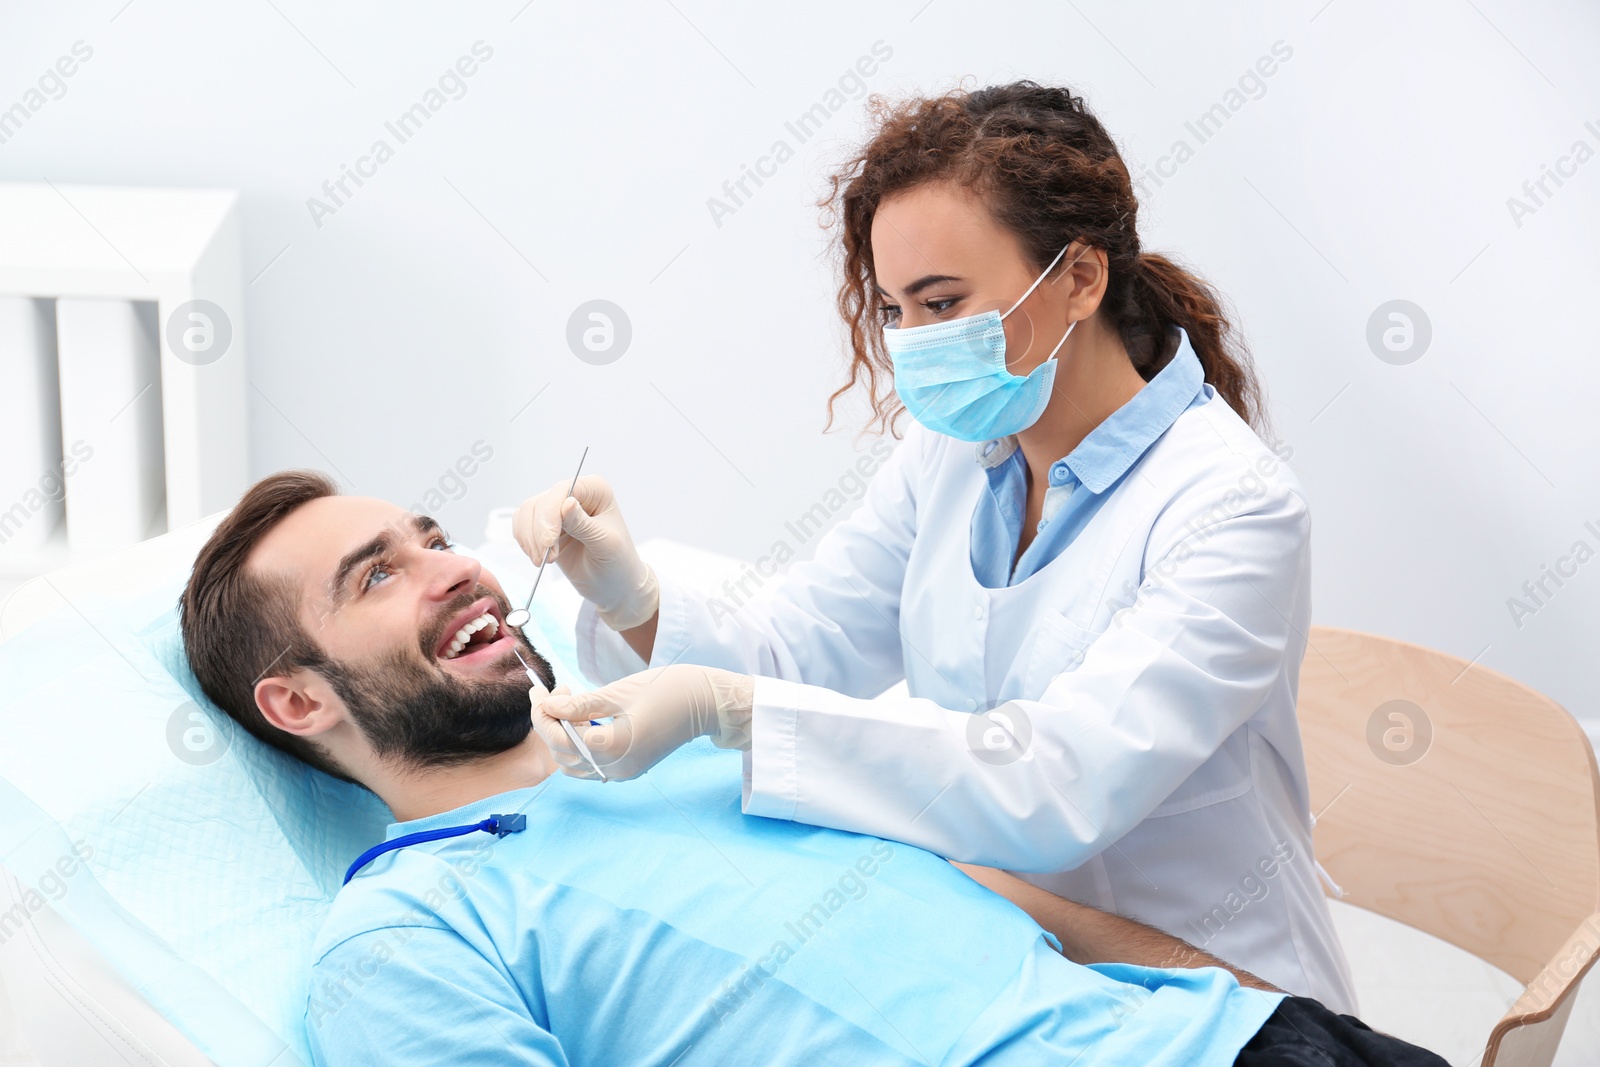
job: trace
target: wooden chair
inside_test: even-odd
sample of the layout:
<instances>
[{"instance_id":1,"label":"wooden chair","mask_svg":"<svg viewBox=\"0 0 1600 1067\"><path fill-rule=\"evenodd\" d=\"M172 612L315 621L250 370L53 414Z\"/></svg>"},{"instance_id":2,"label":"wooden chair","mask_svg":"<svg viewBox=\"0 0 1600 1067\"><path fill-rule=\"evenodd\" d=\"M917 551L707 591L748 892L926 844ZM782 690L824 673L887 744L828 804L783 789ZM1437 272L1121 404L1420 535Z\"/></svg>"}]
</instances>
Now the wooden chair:
<instances>
[{"instance_id":1,"label":"wooden chair","mask_svg":"<svg viewBox=\"0 0 1600 1067\"><path fill-rule=\"evenodd\" d=\"M1300 676L1299 716L1310 780L1316 855L1349 902L1436 936L1481 958L1526 985L1523 993L1491 1031L1481 1067L1549 1067L1560 1040L1579 982L1600 955L1600 775L1589 739L1565 709L1536 691L1493 671L1427 648L1355 631L1313 627Z\"/></svg>"}]
</instances>

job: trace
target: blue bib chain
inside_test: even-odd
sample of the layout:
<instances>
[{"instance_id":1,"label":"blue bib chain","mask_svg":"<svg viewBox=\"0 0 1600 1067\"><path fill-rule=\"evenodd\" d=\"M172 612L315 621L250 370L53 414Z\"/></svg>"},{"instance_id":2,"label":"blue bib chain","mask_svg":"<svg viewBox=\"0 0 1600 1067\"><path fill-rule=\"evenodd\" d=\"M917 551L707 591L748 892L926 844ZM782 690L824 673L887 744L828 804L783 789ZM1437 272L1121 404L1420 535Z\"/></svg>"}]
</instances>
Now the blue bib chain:
<instances>
[{"instance_id":1,"label":"blue bib chain","mask_svg":"<svg viewBox=\"0 0 1600 1067\"><path fill-rule=\"evenodd\" d=\"M488 832L502 838L510 833L523 831L526 826L526 815L521 813L508 814L494 814L475 824L433 829L406 834L367 849L348 868L342 884L347 884L367 864L382 854L411 845L459 836L474 832Z\"/></svg>"}]
</instances>

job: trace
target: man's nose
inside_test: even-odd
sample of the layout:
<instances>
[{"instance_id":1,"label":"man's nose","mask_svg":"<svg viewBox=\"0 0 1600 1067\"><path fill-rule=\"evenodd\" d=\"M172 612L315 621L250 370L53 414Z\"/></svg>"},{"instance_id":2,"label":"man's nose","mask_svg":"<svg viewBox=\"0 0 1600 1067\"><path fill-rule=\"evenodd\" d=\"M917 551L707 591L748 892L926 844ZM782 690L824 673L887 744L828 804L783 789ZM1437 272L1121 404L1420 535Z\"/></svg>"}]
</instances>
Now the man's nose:
<instances>
[{"instance_id":1,"label":"man's nose","mask_svg":"<svg viewBox=\"0 0 1600 1067\"><path fill-rule=\"evenodd\" d=\"M426 554L431 558L428 585L430 592L438 599L445 599L465 589L470 591L475 588L482 572L482 564L472 557L451 552L435 552Z\"/></svg>"}]
</instances>

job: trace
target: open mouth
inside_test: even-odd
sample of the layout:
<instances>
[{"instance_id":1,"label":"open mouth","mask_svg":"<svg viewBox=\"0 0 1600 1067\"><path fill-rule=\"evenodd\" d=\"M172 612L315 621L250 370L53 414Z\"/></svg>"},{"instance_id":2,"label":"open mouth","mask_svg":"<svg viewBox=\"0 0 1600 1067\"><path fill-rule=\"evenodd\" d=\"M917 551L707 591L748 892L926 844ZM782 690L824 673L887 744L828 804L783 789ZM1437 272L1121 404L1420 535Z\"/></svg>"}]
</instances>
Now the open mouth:
<instances>
[{"instance_id":1,"label":"open mouth","mask_svg":"<svg viewBox=\"0 0 1600 1067\"><path fill-rule=\"evenodd\" d=\"M435 651L436 657L444 662L474 663L490 659L509 648L513 639L510 628L504 624L491 599L483 599L453 620Z\"/></svg>"}]
</instances>

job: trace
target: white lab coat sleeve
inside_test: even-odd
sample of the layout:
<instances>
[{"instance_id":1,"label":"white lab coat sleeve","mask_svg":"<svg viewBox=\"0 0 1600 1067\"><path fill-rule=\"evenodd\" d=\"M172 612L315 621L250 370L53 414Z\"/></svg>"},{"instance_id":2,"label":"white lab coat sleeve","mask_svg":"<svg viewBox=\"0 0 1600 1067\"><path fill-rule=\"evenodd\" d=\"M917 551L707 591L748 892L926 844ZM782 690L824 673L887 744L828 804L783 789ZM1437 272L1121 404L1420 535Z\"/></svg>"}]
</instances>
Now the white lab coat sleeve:
<instances>
[{"instance_id":1,"label":"white lab coat sleeve","mask_svg":"<svg viewBox=\"0 0 1600 1067\"><path fill-rule=\"evenodd\" d=\"M1146 558L1139 595L1096 638L1060 618L1053 623L1087 642L1079 667L1054 675L1038 700L1010 701L1010 714L1028 734L1025 757L999 766L976 758L986 724L923 699L862 701L792 681L756 679L747 813L866 833L914 844L953 859L1022 871L1055 871L1076 868L1139 824L1258 710L1280 679L1284 657L1301 646L1294 619L1309 617L1302 580L1308 557L1309 513L1296 492L1275 484L1244 508L1217 491L1170 508L1141 550Z\"/></svg>"},{"instance_id":2,"label":"white lab coat sleeve","mask_svg":"<svg viewBox=\"0 0 1600 1067\"><path fill-rule=\"evenodd\" d=\"M750 674L801 681L846 694L875 697L904 676L899 631L900 593L915 531L918 479L930 467L923 455L927 435L913 433L882 462L854 513L821 536L812 559L795 564L779 578L780 552L761 558L720 591L702 592L659 573L660 601L656 638L648 664L600 620L592 605L583 604L575 628L580 668L592 680L608 682L643 669L687 662ZM798 549L795 522L785 525L781 542L792 552Z\"/></svg>"}]
</instances>

